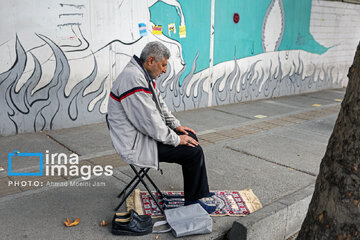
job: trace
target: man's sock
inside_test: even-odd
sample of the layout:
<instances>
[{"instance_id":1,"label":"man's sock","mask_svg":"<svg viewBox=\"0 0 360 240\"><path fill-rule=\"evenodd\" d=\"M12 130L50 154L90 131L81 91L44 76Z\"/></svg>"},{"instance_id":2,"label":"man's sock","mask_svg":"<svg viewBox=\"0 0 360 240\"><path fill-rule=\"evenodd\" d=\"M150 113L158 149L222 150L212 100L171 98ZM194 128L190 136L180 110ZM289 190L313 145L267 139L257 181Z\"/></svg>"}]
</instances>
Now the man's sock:
<instances>
[{"instance_id":1,"label":"man's sock","mask_svg":"<svg viewBox=\"0 0 360 240\"><path fill-rule=\"evenodd\" d=\"M201 200L198 200L194 201L185 201L185 205L184 203L185 206L198 203L210 214L214 212L216 210L216 206L214 205L208 205L202 201Z\"/></svg>"}]
</instances>

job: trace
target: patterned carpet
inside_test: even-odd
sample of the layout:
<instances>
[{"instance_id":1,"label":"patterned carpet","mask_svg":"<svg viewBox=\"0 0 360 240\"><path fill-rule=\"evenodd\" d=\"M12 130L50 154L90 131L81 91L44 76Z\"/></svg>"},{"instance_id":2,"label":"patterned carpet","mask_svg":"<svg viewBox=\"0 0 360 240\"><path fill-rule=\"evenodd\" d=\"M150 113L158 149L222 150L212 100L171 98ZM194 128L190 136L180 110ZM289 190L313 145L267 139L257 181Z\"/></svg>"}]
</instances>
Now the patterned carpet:
<instances>
[{"instance_id":1,"label":"patterned carpet","mask_svg":"<svg viewBox=\"0 0 360 240\"><path fill-rule=\"evenodd\" d=\"M210 198L206 198L205 202L210 205L214 204L218 207L215 212L210 216L245 216L262 208L262 205L251 189L248 189L239 191L238 190L212 191L216 194ZM148 192L137 189L126 199L127 209L133 209L141 215L149 215L153 217L158 217L163 216ZM180 191L161 191L165 198L163 199L154 192L152 193L157 196L160 201L160 205L165 209L175 208L184 205L184 193Z\"/></svg>"}]
</instances>

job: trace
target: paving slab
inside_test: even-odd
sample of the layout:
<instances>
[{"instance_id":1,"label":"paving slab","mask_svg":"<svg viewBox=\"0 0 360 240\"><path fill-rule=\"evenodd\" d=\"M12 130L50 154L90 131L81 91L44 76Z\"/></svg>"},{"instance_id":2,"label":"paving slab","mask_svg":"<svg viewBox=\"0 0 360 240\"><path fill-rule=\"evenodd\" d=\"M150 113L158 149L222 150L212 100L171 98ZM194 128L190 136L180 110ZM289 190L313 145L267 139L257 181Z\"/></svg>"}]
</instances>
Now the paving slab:
<instances>
[{"instance_id":1,"label":"paving slab","mask_svg":"<svg viewBox=\"0 0 360 240\"><path fill-rule=\"evenodd\" d=\"M266 160L293 168L316 176L318 173L321 160L324 155L326 148L328 139L327 137L309 132L305 132L299 129L284 127L270 130L266 132L259 133L236 140L230 141L227 145L229 148L255 156L259 157Z\"/></svg>"},{"instance_id":2,"label":"paving slab","mask_svg":"<svg viewBox=\"0 0 360 240\"><path fill-rule=\"evenodd\" d=\"M264 115L268 117L270 117L278 115L290 113L295 111L299 109L288 105L288 106L284 105L282 106L276 105L272 103L272 100L262 100L264 101L246 102L244 103L227 105L214 108L214 109L231 114L235 115L236 116L245 117L251 119L258 119L253 116L260 115Z\"/></svg>"},{"instance_id":3,"label":"paving slab","mask_svg":"<svg viewBox=\"0 0 360 240\"><path fill-rule=\"evenodd\" d=\"M311 93L308 93L304 95L315 99L320 99L327 100L335 102L334 100L337 99L343 99L345 94L345 91L336 91L327 90L323 91Z\"/></svg>"},{"instance_id":4,"label":"paving slab","mask_svg":"<svg viewBox=\"0 0 360 240\"><path fill-rule=\"evenodd\" d=\"M324 117L305 122L292 126L294 128L301 129L304 131L306 131L323 135L329 138L332 133L336 121L338 117L338 113L334 114L332 114Z\"/></svg>"},{"instance_id":5,"label":"paving slab","mask_svg":"<svg viewBox=\"0 0 360 240\"><path fill-rule=\"evenodd\" d=\"M344 95L346 91L346 87L342 87L344 88L329 89L325 91L333 92L344 93Z\"/></svg>"},{"instance_id":6,"label":"paving slab","mask_svg":"<svg viewBox=\"0 0 360 240\"><path fill-rule=\"evenodd\" d=\"M182 112L178 112L174 113L174 116L179 119L182 125L187 126L192 128L198 132L218 128L225 126L230 126L249 121L250 119L237 116L232 114L220 112L210 108L208 109L200 109Z\"/></svg>"},{"instance_id":7,"label":"paving slab","mask_svg":"<svg viewBox=\"0 0 360 240\"><path fill-rule=\"evenodd\" d=\"M97 123L99 124L94 124L78 127L45 132L49 135L76 153L83 156L84 155L95 154L101 152L109 151L113 149L108 129L106 123Z\"/></svg>"},{"instance_id":8,"label":"paving slab","mask_svg":"<svg viewBox=\"0 0 360 240\"><path fill-rule=\"evenodd\" d=\"M316 132L308 131L304 131L300 126L302 125L298 124L292 124L294 125L289 125L281 128L273 129L272 129L267 132L263 132L263 134L267 134L271 136L277 135L288 139L292 142L293 140L321 146L325 146L327 145L328 137L322 134ZM294 142L294 146L298 143ZM333 130L328 130L331 131Z\"/></svg>"},{"instance_id":9,"label":"paving slab","mask_svg":"<svg viewBox=\"0 0 360 240\"><path fill-rule=\"evenodd\" d=\"M226 143L209 146L204 148L207 165L207 170L209 178L209 184L211 189L222 190L240 190L248 188L251 188L264 206L276 200L277 199L305 186L315 181L314 177L297 171L258 159L258 158L245 155L227 148ZM284 179L288 179L285 183Z\"/></svg>"},{"instance_id":10,"label":"paving slab","mask_svg":"<svg viewBox=\"0 0 360 240\"><path fill-rule=\"evenodd\" d=\"M71 154L71 152L42 133L32 133L30 134L22 134L0 138L0 164L4 169L8 170L8 153L12 153L16 150L22 153L45 153L47 149L51 153L60 153ZM23 157L19 158L15 157L13 162L12 168L13 172L24 172L28 169L34 168L39 169L39 157Z\"/></svg>"},{"instance_id":11,"label":"paving slab","mask_svg":"<svg viewBox=\"0 0 360 240\"><path fill-rule=\"evenodd\" d=\"M326 105L333 104L334 102L333 100L315 99L311 97L309 97L305 95L298 95L294 96L286 97L281 97L273 99L274 102L285 104L289 106L302 108L303 110L308 109L315 108L311 105L315 104L317 104Z\"/></svg>"}]
</instances>

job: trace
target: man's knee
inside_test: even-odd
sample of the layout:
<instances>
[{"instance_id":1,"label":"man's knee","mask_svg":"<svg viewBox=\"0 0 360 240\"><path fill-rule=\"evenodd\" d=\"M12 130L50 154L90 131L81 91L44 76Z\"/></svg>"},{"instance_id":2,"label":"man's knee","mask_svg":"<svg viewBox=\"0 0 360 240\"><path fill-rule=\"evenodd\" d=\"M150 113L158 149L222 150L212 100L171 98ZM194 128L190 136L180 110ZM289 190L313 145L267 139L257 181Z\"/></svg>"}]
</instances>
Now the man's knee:
<instances>
[{"instance_id":1,"label":"man's knee","mask_svg":"<svg viewBox=\"0 0 360 240\"><path fill-rule=\"evenodd\" d=\"M194 160L199 160L199 161L204 158L204 153L202 147L199 145L192 148L192 155Z\"/></svg>"},{"instance_id":2,"label":"man's knee","mask_svg":"<svg viewBox=\"0 0 360 240\"><path fill-rule=\"evenodd\" d=\"M204 153L200 145L193 147L187 146L182 149L182 155L185 157L183 158L189 159L190 162L193 162L199 159L203 158Z\"/></svg>"},{"instance_id":3,"label":"man's knee","mask_svg":"<svg viewBox=\"0 0 360 240\"><path fill-rule=\"evenodd\" d=\"M189 131L188 132L189 136L190 136L197 141L198 141L198 140L197 136L193 133Z\"/></svg>"}]
</instances>

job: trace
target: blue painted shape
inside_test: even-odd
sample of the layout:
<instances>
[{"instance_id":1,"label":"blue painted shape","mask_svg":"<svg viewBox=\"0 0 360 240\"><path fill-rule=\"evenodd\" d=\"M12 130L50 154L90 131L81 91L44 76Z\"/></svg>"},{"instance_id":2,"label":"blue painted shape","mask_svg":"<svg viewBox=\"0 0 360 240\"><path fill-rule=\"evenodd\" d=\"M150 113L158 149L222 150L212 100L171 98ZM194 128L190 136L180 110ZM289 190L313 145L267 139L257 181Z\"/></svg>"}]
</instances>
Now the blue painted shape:
<instances>
[{"instance_id":1,"label":"blue painted shape","mask_svg":"<svg viewBox=\"0 0 360 240\"><path fill-rule=\"evenodd\" d=\"M214 48L214 65L223 62L236 59L247 57L263 53L262 42L261 35L262 37L262 30L263 20L268 7L272 0L253 0L249 1L229 0L224 4L220 1L216 1L215 8L215 25ZM233 20L234 13L238 13L240 17L240 21L236 24Z\"/></svg>"},{"instance_id":2,"label":"blue painted shape","mask_svg":"<svg viewBox=\"0 0 360 240\"><path fill-rule=\"evenodd\" d=\"M175 7L164 3L160 1L155 4L150 8L151 20L154 24L163 26L163 34L168 37L179 42L182 46L182 55L186 64L186 68L180 79L180 86L182 84L184 77L190 73L195 56L199 51L199 56L196 63L195 73L200 71L209 67L210 49L210 37L211 9L211 0L198 0L194 1L184 0L178 0L182 7L185 19L186 31L186 38L180 38L179 35L180 18ZM167 26L171 23L176 23L176 32L175 37L173 33L169 37Z\"/></svg>"},{"instance_id":3,"label":"blue painted shape","mask_svg":"<svg viewBox=\"0 0 360 240\"><path fill-rule=\"evenodd\" d=\"M43 176L43 153L18 153L18 151L16 149L14 153L8 153L8 176ZM36 173L32 172L31 173L21 172L13 172L12 169L12 157L16 156L14 155L21 157L28 157L30 156L35 157L39 157L39 163L40 171Z\"/></svg>"},{"instance_id":4,"label":"blue painted shape","mask_svg":"<svg viewBox=\"0 0 360 240\"><path fill-rule=\"evenodd\" d=\"M281 44L278 50L302 50L313 53L319 54L323 54L329 49L316 42L310 32L310 21L312 0L283 0L283 4L285 13L285 30Z\"/></svg>"},{"instance_id":5,"label":"blue painted shape","mask_svg":"<svg viewBox=\"0 0 360 240\"><path fill-rule=\"evenodd\" d=\"M215 5L214 65L226 61L248 57L263 53L262 44L262 27L267 8L268 8L272 0L227 0L226 2L217 0ZM199 55L195 72L196 73L209 67L210 49L211 0L198 0L194 1L184 0L178 0L182 7L185 19L187 36L186 38L179 38L179 33L178 28L180 24L180 19L175 7L159 1L150 8L151 20L155 25L162 25L165 30L169 24L175 22L178 34L169 36L167 30L162 31L164 35L179 42L182 46L182 53L186 66L186 68L180 79L181 86L185 76L189 74L195 57L199 50ZM313 53L321 54L327 51L327 48L316 42L310 32L311 0L283 0L285 16L285 26L283 38L278 50L304 50ZM240 16L240 23L234 24L233 19L233 13L238 13Z\"/></svg>"}]
</instances>

